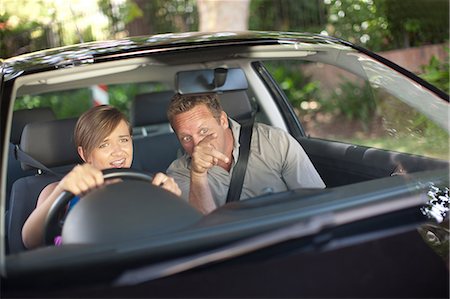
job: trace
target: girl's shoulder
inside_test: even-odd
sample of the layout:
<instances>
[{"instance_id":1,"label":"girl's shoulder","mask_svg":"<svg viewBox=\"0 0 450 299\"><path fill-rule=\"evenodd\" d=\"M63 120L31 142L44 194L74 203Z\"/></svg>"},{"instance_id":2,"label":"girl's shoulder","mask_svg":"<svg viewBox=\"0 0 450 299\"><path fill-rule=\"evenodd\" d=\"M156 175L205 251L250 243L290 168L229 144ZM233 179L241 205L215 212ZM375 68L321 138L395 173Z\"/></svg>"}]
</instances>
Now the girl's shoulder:
<instances>
[{"instance_id":1,"label":"girl's shoulder","mask_svg":"<svg viewBox=\"0 0 450 299\"><path fill-rule=\"evenodd\" d=\"M60 181L56 181L56 182L51 183L44 187L40 193L38 198L37 205L38 206L48 198L52 193L55 189L59 182Z\"/></svg>"}]
</instances>

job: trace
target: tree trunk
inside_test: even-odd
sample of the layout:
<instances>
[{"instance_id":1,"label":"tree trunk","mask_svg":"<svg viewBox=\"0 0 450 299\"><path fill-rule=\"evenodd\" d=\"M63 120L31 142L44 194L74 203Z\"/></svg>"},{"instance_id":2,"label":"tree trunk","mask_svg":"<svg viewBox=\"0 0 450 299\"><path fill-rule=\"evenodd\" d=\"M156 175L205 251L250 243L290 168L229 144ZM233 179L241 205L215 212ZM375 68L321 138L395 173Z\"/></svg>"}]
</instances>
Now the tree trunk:
<instances>
[{"instance_id":1,"label":"tree trunk","mask_svg":"<svg viewBox=\"0 0 450 299\"><path fill-rule=\"evenodd\" d=\"M199 16L199 31L207 32L224 31L238 31L247 30L248 28L249 8L250 0L197 0L197 4Z\"/></svg>"},{"instance_id":2,"label":"tree trunk","mask_svg":"<svg viewBox=\"0 0 450 299\"><path fill-rule=\"evenodd\" d=\"M138 17L132 20L132 21L125 25L125 27L128 32L128 36L138 36L143 35L152 34L156 33L153 30L152 26L149 21L150 17L153 17L148 15L148 11L146 7L148 5L147 0L134 0L134 3L141 9L143 13L143 17Z\"/></svg>"}]
</instances>

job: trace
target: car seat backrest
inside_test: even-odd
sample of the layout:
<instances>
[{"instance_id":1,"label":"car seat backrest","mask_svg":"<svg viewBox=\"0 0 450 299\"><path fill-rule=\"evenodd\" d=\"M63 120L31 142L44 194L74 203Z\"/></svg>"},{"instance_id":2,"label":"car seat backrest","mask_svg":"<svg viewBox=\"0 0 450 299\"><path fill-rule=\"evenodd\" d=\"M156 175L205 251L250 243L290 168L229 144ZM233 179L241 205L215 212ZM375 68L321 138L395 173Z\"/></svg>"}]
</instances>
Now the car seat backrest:
<instances>
[{"instance_id":1,"label":"car seat backrest","mask_svg":"<svg viewBox=\"0 0 450 299\"><path fill-rule=\"evenodd\" d=\"M227 114L230 117L238 122L249 119L252 115L253 110L249 99L247 95L246 91L234 91L232 92L228 92L220 94L219 95L220 102L223 109Z\"/></svg>"},{"instance_id":2,"label":"car seat backrest","mask_svg":"<svg viewBox=\"0 0 450 299\"><path fill-rule=\"evenodd\" d=\"M54 113L51 108L46 107L44 108L38 108L17 110L13 112L12 126L11 129L10 142L8 156L7 186L7 198L9 198L10 191L13 183L18 179L26 175L30 175L30 172L26 172L21 169L20 162L16 159L14 150L15 146L19 144L22 133L24 128L26 124L34 122L46 121L53 120L56 118Z\"/></svg>"},{"instance_id":3,"label":"car seat backrest","mask_svg":"<svg viewBox=\"0 0 450 299\"><path fill-rule=\"evenodd\" d=\"M13 112L12 126L10 138L10 142L13 144L19 144L22 132L25 126L29 123L47 121L57 119L52 109L48 107L43 107L41 108L25 109L17 110Z\"/></svg>"},{"instance_id":4,"label":"car seat backrest","mask_svg":"<svg viewBox=\"0 0 450 299\"><path fill-rule=\"evenodd\" d=\"M172 91L161 91L159 92L153 92L141 94L137 95L134 100L131 107L130 119L132 126L142 126L152 124L168 123L167 113L167 109L171 99L175 93Z\"/></svg>"},{"instance_id":5,"label":"car seat backrest","mask_svg":"<svg viewBox=\"0 0 450 299\"><path fill-rule=\"evenodd\" d=\"M137 95L132 103L130 111L130 122L134 130L133 132L136 137L149 135L155 135L161 133L167 133L171 131L167 115L167 109L170 101L175 92L171 91L161 91L159 92L151 92Z\"/></svg>"},{"instance_id":6,"label":"car seat backrest","mask_svg":"<svg viewBox=\"0 0 450 299\"><path fill-rule=\"evenodd\" d=\"M76 164L81 162L76 150L73 138L73 132L77 119L65 119L43 122L39 122L27 124L24 128L20 143L20 149L25 153L54 171L64 174L68 171ZM58 181L60 177L44 171L37 175L24 177L17 180L12 186L7 223L9 253L15 253L26 250L22 242L21 232L23 225L28 217L36 206L38 197L43 188L52 182ZM31 166L22 162L22 168L25 170L35 169Z\"/></svg>"},{"instance_id":7,"label":"car seat backrest","mask_svg":"<svg viewBox=\"0 0 450 299\"><path fill-rule=\"evenodd\" d=\"M132 167L144 171L151 173L165 172L170 164L177 158L181 150L181 146L175 134L173 133L168 133L166 134L160 134L152 136L148 136L133 140L134 144L134 158Z\"/></svg>"},{"instance_id":8,"label":"car seat backrest","mask_svg":"<svg viewBox=\"0 0 450 299\"><path fill-rule=\"evenodd\" d=\"M73 133L77 119L72 117L71 119L67 119L33 123L26 125L23 131L20 143L20 149L49 168L54 168L81 163L82 161L78 155L74 141ZM22 169L26 170L33 169L33 167L22 162Z\"/></svg>"},{"instance_id":9,"label":"car seat backrest","mask_svg":"<svg viewBox=\"0 0 450 299\"><path fill-rule=\"evenodd\" d=\"M162 91L137 95L132 104L130 118L133 128L140 127L143 131L135 130L133 139L134 145L134 151L133 168L138 169L152 173L161 172L165 172L170 163L177 158L178 151L181 147L176 136L171 129L167 116L167 109L174 92L172 91Z\"/></svg>"},{"instance_id":10,"label":"car seat backrest","mask_svg":"<svg viewBox=\"0 0 450 299\"><path fill-rule=\"evenodd\" d=\"M9 199L13 183L20 178L34 174L30 171L26 171L22 170L20 162L16 159L15 152L15 146L19 144L23 129L26 124L34 122L53 120L56 118L55 114L51 108L46 107L44 108L22 109L13 112L10 140L8 155L7 181L6 194L6 206L5 208L8 214L9 206Z\"/></svg>"},{"instance_id":11,"label":"car seat backrest","mask_svg":"<svg viewBox=\"0 0 450 299\"><path fill-rule=\"evenodd\" d=\"M8 254L17 253L25 250L26 249L23 243L21 234L24 223L36 206L39 195L45 186L51 183L59 180L59 178L53 175L46 174L42 174L38 176L28 176L21 178L14 183L11 193L8 217L7 219L8 249Z\"/></svg>"}]
</instances>

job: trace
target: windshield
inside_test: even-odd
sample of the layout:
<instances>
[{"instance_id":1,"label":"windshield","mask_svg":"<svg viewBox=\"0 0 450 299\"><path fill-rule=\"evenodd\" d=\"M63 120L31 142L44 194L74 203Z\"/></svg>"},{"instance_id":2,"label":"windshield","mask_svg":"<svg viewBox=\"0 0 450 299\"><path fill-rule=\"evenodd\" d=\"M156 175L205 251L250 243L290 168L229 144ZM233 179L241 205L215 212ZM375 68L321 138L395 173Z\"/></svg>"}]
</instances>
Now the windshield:
<instances>
[{"instance_id":1,"label":"windshield","mask_svg":"<svg viewBox=\"0 0 450 299\"><path fill-rule=\"evenodd\" d=\"M39 72L15 78L13 90L15 95L10 146L5 155L9 159L2 171L7 174L5 201L5 231L9 239L3 238L8 270L13 276L36 271L57 271L60 267L113 265L119 274L113 276L118 285L126 285L134 274L126 272L140 264L152 266L152 271L144 280L171 275L173 261L183 265L180 269L188 269L214 261L224 260L294 240L301 240L300 248L304 250L329 230L339 230L339 240L367 234L376 239L374 232L382 232L383 237L395 230L412 230L431 219L419 209L427 203L431 186L448 188L449 127L448 120L449 104L420 84L388 66L348 47L331 43L284 42L279 45L237 46L229 45L204 49L170 50L165 53L128 54L112 58L107 62L90 62L83 65ZM42 244L32 249L23 244L22 227L36 208L43 189L52 184L56 185L79 164L89 164L74 134L79 117L99 105L110 105L125 116L130 125L132 148L127 157L114 158L109 165L124 167L130 161L130 171L147 174L146 181L119 177L121 182L82 192L73 209L64 203L54 215L66 215L56 219L57 235L63 239L61 246ZM195 87L203 88L218 99L222 110L216 115L203 110L192 115L207 115L204 121L187 125L194 118L182 104L205 93L184 94L178 80L194 78L194 74L208 74L211 78L196 77ZM227 193L244 147L244 141L250 142L240 193L235 202L227 201ZM193 196L193 175L206 176L208 191L197 198ZM96 154L112 143L115 130L110 130L93 150ZM193 204L194 199L212 198L213 208L205 212ZM196 169L196 152L206 149L214 154ZM162 188L166 180L177 183L181 194L173 194ZM234 85L227 80L236 68L244 81ZM178 96L183 113L167 114ZM251 137L239 139L247 122L252 122ZM159 172L169 177L156 185L151 183ZM199 148L205 136L213 141ZM103 128L90 128L91 134ZM31 161L23 156L29 156L41 164ZM188 75L180 79L181 71Z\"/></svg>"}]
</instances>

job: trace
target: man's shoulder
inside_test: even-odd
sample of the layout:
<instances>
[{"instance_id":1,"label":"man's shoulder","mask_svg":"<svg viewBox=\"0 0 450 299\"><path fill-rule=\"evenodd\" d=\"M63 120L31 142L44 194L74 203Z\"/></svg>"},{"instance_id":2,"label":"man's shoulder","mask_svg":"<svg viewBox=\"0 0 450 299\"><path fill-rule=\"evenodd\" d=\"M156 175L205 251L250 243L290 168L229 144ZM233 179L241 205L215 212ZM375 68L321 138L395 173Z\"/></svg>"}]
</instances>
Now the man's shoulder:
<instances>
[{"instance_id":1,"label":"man's shoulder","mask_svg":"<svg viewBox=\"0 0 450 299\"><path fill-rule=\"evenodd\" d=\"M262 134L268 136L274 135L279 136L286 136L288 133L282 129L277 127L272 126L267 124L256 122L254 128L259 134Z\"/></svg>"},{"instance_id":2,"label":"man's shoulder","mask_svg":"<svg viewBox=\"0 0 450 299\"><path fill-rule=\"evenodd\" d=\"M177 171L178 172L184 170L189 170L190 166L190 156L185 153L172 162L167 170L168 173L173 171Z\"/></svg>"},{"instance_id":3,"label":"man's shoulder","mask_svg":"<svg viewBox=\"0 0 450 299\"><path fill-rule=\"evenodd\" d=\"M276 129L276 127L263 123L259 122L255 122L254 126L257 128L265 129L269 130L274 129Z\"/></svg>"}]
</instances>

